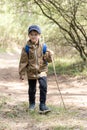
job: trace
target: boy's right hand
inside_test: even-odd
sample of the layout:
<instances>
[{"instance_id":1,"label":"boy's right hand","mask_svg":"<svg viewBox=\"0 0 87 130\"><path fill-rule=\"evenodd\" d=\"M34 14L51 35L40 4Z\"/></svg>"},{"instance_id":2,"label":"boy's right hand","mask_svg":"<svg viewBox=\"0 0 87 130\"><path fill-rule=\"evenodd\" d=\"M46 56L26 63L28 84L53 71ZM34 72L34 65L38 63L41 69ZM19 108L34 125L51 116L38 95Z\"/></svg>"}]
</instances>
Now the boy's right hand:
<instances>
[{"instance_id":1,"label":"boy's right hand","mask_svg":"<svg viewBox=\"0 0 87 130\"><path fill-rule=\"evenodd\" d=\"M21 76L20 74L20 80L24 80L24 76Z\"/></svg>"}]
</instances>

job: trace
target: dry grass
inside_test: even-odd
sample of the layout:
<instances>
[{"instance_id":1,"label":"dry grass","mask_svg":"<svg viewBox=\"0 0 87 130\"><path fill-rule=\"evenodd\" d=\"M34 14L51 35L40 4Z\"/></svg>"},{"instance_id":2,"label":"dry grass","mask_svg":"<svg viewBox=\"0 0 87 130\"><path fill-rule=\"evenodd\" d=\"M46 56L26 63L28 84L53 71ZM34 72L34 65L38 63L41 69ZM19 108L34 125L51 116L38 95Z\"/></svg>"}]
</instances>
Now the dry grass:
<instances>
[{"instance_id":1,"label":"dry grass","mask_svg":"<svg viewBox=\"0 0 87 130\"><path fill-rule=\"evenodd\" d=\"M5 97L1 97L0 104L0 130L33 130L86 130L87 128L84 127L85 122L86 124L87 119L86 114L84 117L85 112L83 113L82 113L83 111L76 108L70 107L68 107L68 111L65 111L63 107L52 105L50 106L52 110L52 112L47 114L48 115L40 115L38 112L38 107L36 107L36 110L32 112L31 113L28 109L28 103L26 102L22 102L18 104L14 105L9 105L9 99L8 99Z\"/></svg>"}]
</instances>

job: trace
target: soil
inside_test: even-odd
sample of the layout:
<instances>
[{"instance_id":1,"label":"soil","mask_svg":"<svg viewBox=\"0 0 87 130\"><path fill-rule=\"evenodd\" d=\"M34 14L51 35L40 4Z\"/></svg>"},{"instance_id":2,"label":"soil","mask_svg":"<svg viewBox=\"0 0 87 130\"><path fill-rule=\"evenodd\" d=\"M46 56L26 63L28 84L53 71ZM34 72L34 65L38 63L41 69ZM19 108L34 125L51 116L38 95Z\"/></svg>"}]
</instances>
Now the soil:
<instances>
[{"instance_id":1,"label":"soil","mask_svg":"<svg viewBox=\"0 0 87 130\"><path fill-rule=\"evenodd\" d=\"M87 78L85 77L73 77L65 75L57 75L58 82L58 86L56 84L55 78L54 74L52 75L48 75L48 87L47 100L47 104L54 105L56 106L61 105L63 106L62 102L58 88L59 86L60 91L62 95L65 106L68 111L69 107L76 108L78 108L79 111L80 109L83 114L82 115L82 119L84 115L87 116ZM27 82L26 78L25 81L20 81L18 73L18 67L20 55L17 53L18 54L8 53L1 53L0 56L0 97L6 97L12 99L12 103L11 101L8 101L8 105L16 105L22 102L28 102L28 93L27 95L28 88ZM14 126L14 121L11 122L11 126L13 127L13 130L21 130L26 127L27 125L26 130L36 130L33 126L32 128L33 122L32 125L27 124L27 122L24 122L24 124L22 124L22 119L21 122L21 124L20 121L17 121ZM39 103L39 86L37 83L37 88L36 101L38 105ZM0 117L0 121L1 123L5 121L8 123L9 121L4 119L3 117ZM85 130L87 130L86 123L85 125ZM30 119L30 122L32 122L32 119ZM8 130L6 129L8 128L4 129L2 130ZM23 127L21 126L24 125Z\"/></svg>"}]
</instances>

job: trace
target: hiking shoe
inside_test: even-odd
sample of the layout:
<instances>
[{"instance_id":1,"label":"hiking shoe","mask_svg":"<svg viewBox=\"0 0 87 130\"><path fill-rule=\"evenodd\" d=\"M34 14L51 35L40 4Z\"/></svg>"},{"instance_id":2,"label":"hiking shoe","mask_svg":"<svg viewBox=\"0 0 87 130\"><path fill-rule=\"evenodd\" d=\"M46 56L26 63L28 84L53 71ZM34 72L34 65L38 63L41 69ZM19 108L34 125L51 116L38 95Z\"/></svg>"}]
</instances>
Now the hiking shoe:
<instances>
[{"instance_id":1,"label":"hiking shoe","mask_svg":"<svg viewBox=\"0 0 87 130\"><path fill-rule=\"evenodd\" d=\"M35 111L35 104L30 104L29 106L29 110L33 111L34 109Z\"/></svg>"},{"instance_id":2,"label":"hiking shoe","mask_svg":"<svg viewBox=\"0 0 87 130\"><path fill-rule=\"evenodd\" d=\"M39 112L40 114L44 114L50 112L52 110L49 108L44 104L40 104L39 108Z\"/></svg>"}]
</instances>

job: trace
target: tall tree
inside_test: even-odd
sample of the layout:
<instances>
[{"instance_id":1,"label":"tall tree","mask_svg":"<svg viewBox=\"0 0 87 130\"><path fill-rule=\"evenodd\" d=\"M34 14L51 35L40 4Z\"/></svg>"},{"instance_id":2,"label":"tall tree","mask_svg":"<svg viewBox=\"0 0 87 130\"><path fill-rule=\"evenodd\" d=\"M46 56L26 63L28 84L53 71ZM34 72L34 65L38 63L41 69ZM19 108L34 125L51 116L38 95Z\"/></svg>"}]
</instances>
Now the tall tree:
<instances>
[{"instance_id":1,"label":"tall tree","mask_svg":"<svg viewBox=\"0 0 87 130\"><path fill-rule=\"evenodd\" d=\"M84 15L87 14L87 8L86 10L87 1L83 0L60 0L62 1L58 0L34 0L34 1L40 8L43 14L52 21L58 26L63 36L66 41L66 44L71 46L75 48L79 53L82 59L85 61L87 60L87 35L86 31L87 27L85 23L87 22L87 17Z\"/></svg>"}]
</instances>

